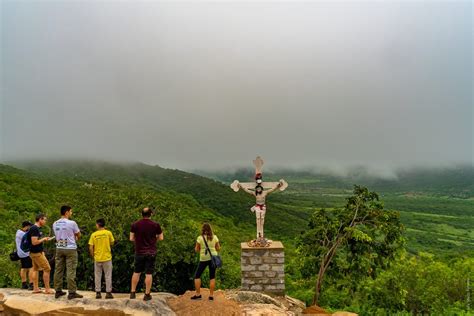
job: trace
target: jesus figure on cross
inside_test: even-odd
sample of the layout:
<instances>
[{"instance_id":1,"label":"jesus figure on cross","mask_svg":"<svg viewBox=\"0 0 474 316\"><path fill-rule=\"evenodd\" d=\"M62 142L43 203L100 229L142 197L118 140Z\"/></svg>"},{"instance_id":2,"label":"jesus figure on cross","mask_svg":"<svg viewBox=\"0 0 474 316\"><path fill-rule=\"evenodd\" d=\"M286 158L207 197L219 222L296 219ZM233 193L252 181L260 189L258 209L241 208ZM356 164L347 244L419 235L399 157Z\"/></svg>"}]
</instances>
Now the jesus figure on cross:
<instances>
[{"instance_id":1,"label":"jesus figure on cross","mask_svg":"<svg viewBox=\"0 0 474 316\"><path fill-rule=\"evenodd\" d=\"M278 189L282 191L285 190L288 185L282 178L279 182L263 182L262 175L262 170L263 162L262 158L258 156L253 162L255 166L255 183L241 183L236 180L231 184L231 188L236 192L241 189L250 194L256 198L256 204L250 210L256 214L257 232L257 238L254 243L259 246L266 246L268 243L264 236L264 230L263 230L266 211L266 196Z\"/></svg>"}]
</instances>

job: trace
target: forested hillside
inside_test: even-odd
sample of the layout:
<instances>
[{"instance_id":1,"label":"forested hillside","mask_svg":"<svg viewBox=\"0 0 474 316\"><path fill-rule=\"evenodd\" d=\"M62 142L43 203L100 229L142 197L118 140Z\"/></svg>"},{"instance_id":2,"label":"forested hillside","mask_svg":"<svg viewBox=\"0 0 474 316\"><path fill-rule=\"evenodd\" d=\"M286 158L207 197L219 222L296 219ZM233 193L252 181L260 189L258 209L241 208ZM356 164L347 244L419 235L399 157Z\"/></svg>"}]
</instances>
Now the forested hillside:
<instances>
[{"instance_id":1,"label":"forested hillside","mask_svg":"<svg viewBox=\"0 0 474 316\"><path fill-rule=\"evenodd\" d=\"M209 221L222 241L224 268L219 271L217 282L219 288L234 288L240 286L240 242L254 238L255 218L249 210L253 203L252 198L243 192L234 193L228 186L231 180L252 181L252 173L247 171L235 174L212 175L215 180L191 173L137 163L120 164L94 161L60 161L54 162L16 162L14 167L0 164L0 263L1 269L0 286L18 286L17 265L7 260L7 255L13 248L15 231L21 221L34 218L34 213L43 212L48 213L50 226L59 216L59 206L69 203L74 209L74 218L84 232L84 238L80 241L79 288L91 289L93 285L93 264L86 251L87 237L94 231L95 218L104 217L118 241L113 250L115 267L113 278L115 291L128 291L133 249L128 237L130 224L141 216L139 212L144 206L151 205L158 209L155 219L164 225L165 239L160 245L156 276L153 287L157 290L179 293L192 288L192 278L197 258L193 251L194 242L203 221ZM342 252L331 267L332 271L325 280L320 305L328 308L352 310L364 314L387 311L412 311L420 306L426 311L466 310L467 278L474 279L474 234L472 186L461 173L444 182L450 184L446 192L434 182L426 192L420 181L413 178L408 190L387 185L386 190L373 179L371 190L377 190L386 208L400 213L400 219L405 224L406 252L400 252L396 259L376 275L347 273L344 263L347 252ZM265 175L267 180L285 178L290 185L287 191L274 193L269 198L265 228L268 238L284 241L286 257L286 282L288 294L309 302L314 288L314 278L300 252L302 232L308 229L308 222L315 209L326 208L330 212L332 208L342 206L350 194L353 180L365 185L371 184L358 177L353 179L332 176L301 173L282 172ZM46 249L50 257L55 249L50 244ZM423 294L429 288L430 295ZM444 282L437 281L441 275Z\"/></svg>"},{"instance_id":2,"label":"forested hillside","mask_svg":"<svg viewBox=\"0 0 474 316\"><path fill-rule=\"evenodd\" d=\"M0 258L2 265L7 267L7 273L0 275L0 283L4 286L18 283L14 265L7 261L5 254L13 248L14 234L20 222L27 219L33 220L36 213L45 212L49 217L49 226L59 217L59 207L63 204L68 204L74 207L75 217L85 236L80 242L81 254L79 273L80 287L90 288L92 284L93 272L92 262L88 257L86 246L88 236L94 231L96 218L105 217L108 226L116 236L118 241L114 249L114 261L119 263L114 271L114 289L120 291L127 291L130 267L132 266L133 248L128 239L131 223L140 218L140 210L148 204L158 208L155 218L164 226L166 238L160 246L160 259L158 263L158 280L155 285L156 289L179 293L192 286L191 277L195 268L194 240L200 231L200 226L203 221L211 222L222 241L224 254L228 263L219 276L224 280L222 286L235 287L240 283L238 247L241 240L249 239L254 234L251 226L236 224L232 218L223 216L216 211L195 200L190 194L183 194L163 189L157 190L153 185L127 179L119 180L120 175L114 180L110 179L98 180L100 176L90 178L53 173L48 176L20 170L2 165L0 169L0 209L2 216L0 242L4 256ZM50 245L47 249L50 255L53 249ZM51 233L47 227L44 233Z\"/></svg>"}]
</instances>

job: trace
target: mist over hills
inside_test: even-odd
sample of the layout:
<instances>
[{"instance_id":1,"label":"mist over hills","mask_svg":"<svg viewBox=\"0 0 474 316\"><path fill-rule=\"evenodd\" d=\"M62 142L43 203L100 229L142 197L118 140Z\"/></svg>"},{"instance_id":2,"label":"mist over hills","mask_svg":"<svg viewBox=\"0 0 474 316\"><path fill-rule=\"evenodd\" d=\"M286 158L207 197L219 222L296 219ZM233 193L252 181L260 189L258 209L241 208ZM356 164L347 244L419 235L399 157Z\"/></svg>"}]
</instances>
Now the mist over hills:
<instances>
[{"instance_id":1,"label":"mist over hills","mask_svg":"<svg viewBox=\"0 0 474 316\"><path fill-rule=\"evenodd\" d=\"M243 182L253 181L254 173L253 168L231 168L227 171L219 170L195 170L185 171L177 169L169 169L158 165L154 166L139 162L112 162L100 160L24 160L7 162L7 164L23 169L50 176L57 175L63 175L85 180L94 179L135 183L146 183L162 190L171 190L181 193L187 193L192 192L206 204L221 210L224 215L230 215L221 205L226 205L225 209L236 207L242 201L241 197L228 190L228 185L235 180ZM446 167L423 167L401 168L394 170L390 176L375 173L370 168L362 166L346 168L344 172L320 168L304 169L296 170L285 168L272 169L268 172L264 172L264 180L275 181L283 178L291 184L288 190L295 191L320 190L330 188L337 188L344 192L351 190L354 184L364 185L382 194L386 193L401 194L427 194L437 196L447 196L465 199L474 198L474 167L465 164Z\"/></svg>"},{"instance_id":2,"label":"mist over hills","mask_svg":"<svg viewBox=\"0 0 474 316\"><path fill-rule=\"evenodd\" d=\"M324 169L305 169L295 170L282 168L264 172L265 179L274 180L284 178L293 184L288 190L294 190L307 186L312 183L314 189L334 187L346 190L350 190L354 184L360 184L371 188L381 193L386 192L395 193L420 192L443 196L450 196L462 198L474 198L474 167L467 164L463 165L454 165L450 167L423 167L401 168L383 174L374 172L367 167L362 166L347 168L343 171L339 171ZM239 168L229 172L222 171L196 170L192 172L218 180L225 183L230 183L235 179L246 181L253 179L254 173L251 168Z\"/></svg>"},{"instance_id":3,"label":"mist over hills","mask_svg":"<svg viewBox=\"0 0 474 316\"><path fill-rule=\"evenodd\" d=\"M37 161L25 161L8 162L11 165L53 179L58 176L61 177L69 177L77 180L88 181L109 181L114 182L147 185L158 191L172 191L191 195L204 206L210 207L223 215L233 217L234 210L238 209L244 202L241 195L237 194L218 181L198 175L175 169L166 169L159 166L153 166L138 162L124 162L120 163L95 160L65 160L49 161L45 160ZM247 218L250 222L251 217Z\"/></svg>"},{"instance_id":4,"label":"mist over hills","mask_svg":"<svg viewBox=\"0 0 474 316\"><path fill-rule=\"evenodd\" d=\"M474 231L469 227L473 223L474 199L474 168L466 165L447 168L418 168L398 170L395 177L389 179L372 175L368 169L360 167L349 170L343 175L327 171L275 169L264 173L264 180L275 181L283 178L290 184L286 191L272 194L269 200L269 215L266 219L266 227L274 238L293 238L305 229L309 217L315 209L342 206L355 184L366 186L379 194L386 208L402 212L402 219L409 229L408 236L412 236L409 247L413 252L423 249L432 249L434 241L438 240L437 248L456 253L459 243L471 250L474 245ZM69 179L81 183L97 182L146 187L158 192L172 192L191 197L204 209L212 209L215 214L231 220L236 225L245 225L250 228L255 225L255 217L249 210L255 200L243 192L234 193L228 186L232 181L249 182L253 181L255 171L251 168L236 169L229 172L215 171L197 171L191 172L148 165L140 162L111 162L96 160L61 160L51 161L25 160L8 163L15 167L2 166L9 173L24 173L29 178L38 178L54 183ZM451 236L448 242L446 236Z\"/></svg>"},{"instance_id":5,"label":"mist over hills","mask_svg":"<svg viewBox=\"0 0 474 316\"><path fill-rule=\"evenodd\" d=\"M342 190L351 190L354 184L360 184L368 187L380 193L422 193L440 196L448 196L466 199L474 198L474 166L467 164L460 164L447 167L422 167L400 168L382 173L378 173L365 166L356 166L339 170L320 168L294 169L282 168L274 168L264 174L264 180L274 181L284 177L291 184L288 189L292 191L300 189L305 190L311 187L316 191L320 188L338 188ZM101 160L20 160L7 162L8 165L50 176L55 175L64 175L71 176L77 179L97 179L136 183L147 183L161 189L168 189L183 193L199 190L201 196L215 192L217 197L219 192L233 193L219 184L229 185L234 179L243 182L253 181L254 171L253 167L245 168L230 168L226 171L221 169L217 170L193 170L185 171L177 169L170 169L156 165L152 166L141 162L113 162ZM232 194L225 194L230 203L241 201ZM222 205L222 201L216 201L215 205ZM207 204L214 200L206 200Z\"/></svg>"}]
</instances>

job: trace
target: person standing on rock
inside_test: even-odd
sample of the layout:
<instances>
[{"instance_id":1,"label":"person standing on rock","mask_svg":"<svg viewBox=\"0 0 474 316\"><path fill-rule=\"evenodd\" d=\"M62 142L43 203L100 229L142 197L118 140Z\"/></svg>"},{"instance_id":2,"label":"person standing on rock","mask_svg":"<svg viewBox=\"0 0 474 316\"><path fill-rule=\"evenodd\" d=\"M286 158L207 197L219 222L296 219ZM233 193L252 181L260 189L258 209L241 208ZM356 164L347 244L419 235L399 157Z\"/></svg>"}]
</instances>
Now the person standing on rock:
<instances>
[{"instance_id":1,"label":"person standing on rock","mask_svg":"<svg viewBox=\"0 0 474 316\"><path fill-rule=\"evenodd\" d=\"M90 253L94 260L95 283L96 299L101 299L101 288L102 270L105 274L106 292L105 299L113 299L112 290L112 258L111 247L115 241L113 235L109 230L105 229L105 220L101 218L96 221L97 231L91 235L88 243Z\"/></svg>"},{"instance_id":2,"label":"person standing on rock","mask_svg":"<svg viewBox=\"0 0 474 316\"><path fill-rule=\"evenodd\" d=\"M55 271L54 275L55 299L67 294L62 291L63 285L63 276L66 269L67 275L68 299L82 298L83 296L77 293L76 276L76 272L78 261L77 245L76 241L80 239L81 235L80 230L76 222L70 219L73 213L72 207L65 205L60 208L61 218L52 224L56 239Z\"/></svg>"},{"instance_id":3,"label":"person standing on rock","mask_svg":"<svg viewBox=\"0 0 474 316\"><path fill-rule=\"evenodd\" d=\"M130 299L136 299L136 289L141 273L145 272L145 294L143 300L147 301L152 299L151 295L152 277L155 267L157 248L156 244L158 240L163 240L163 234L160 224L150 219L153 213L153 208L146 207L142 211L142 219L132 224L130 234L130 241L134 242L135 248L135 255L134 272L131 281L131 286Z\"/></svg>"},{"instance_id":4,"label":"person standing on rock","mask_svg":"<svg viewBox=\"0 0 474 316\"><path fill-rule=\"evenodd\" d=\"M21 279L22 283L22 289L28 289L33 290L34 272L32 268L32 261L29 256L29 252L26 252L21 249L21 242L23 237L28 231L33 224L29 221L24 221L22 224L22 228L17 230L15 240L17 253L21 263L20 274ZM27 280L27 275L29 280L29 286Z\"/></svg>"},{"instance_id":5,"label":"person standing on rock","mask_svg":"<svg viewBox=\"0 0 474 316\"><path fill-rule=\"evenodd\" d=\"M196 294L190 298L193 300L200 300L202 297L200 293L201 283L201 276L204 271L206 267L209 267L210 289L209 299L210 301L214 300L213 295L215 287L215 279L216 269L211 263L211 254L216 256L221 247L220 246L218 237L213 233L210 223L204 223L201 231L201 235L197 237L195 247L195 251L200 254L200 261L194 277L195 288ZM209 254L208 248L211 252Z\"/></svg>"},{"instance_id":6,"label":"person standing on rock","mask_svg":"<svg viewBox=\"0 0 474 316\"><path fill-rule=\"evenodd\" d=\"M47 218L45 214L38 214L35 219L35 224L29 229L27 239L29 243L30 247L30 257L32 261L33 270L35 271L33 281L33 294L43 293L39 288L38 282L39 276L39 271L43 271L43 280L45 288L45 294L55 294L50 288L50 274L51 268L49 263L44 253L43 243L54 239L54 237L43 237L43 233L41 232L40 228L46 225L47 221Z\"/></svg>"}]
</instances>

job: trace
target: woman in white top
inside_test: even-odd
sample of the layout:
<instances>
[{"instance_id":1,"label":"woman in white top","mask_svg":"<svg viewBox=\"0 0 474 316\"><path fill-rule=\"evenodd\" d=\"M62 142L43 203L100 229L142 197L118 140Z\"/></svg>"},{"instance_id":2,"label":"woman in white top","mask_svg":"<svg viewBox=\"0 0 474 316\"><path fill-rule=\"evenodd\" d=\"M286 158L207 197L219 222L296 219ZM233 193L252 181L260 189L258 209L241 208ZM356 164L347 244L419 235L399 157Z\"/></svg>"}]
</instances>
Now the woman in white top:
<instances>
[{"instance_id":1,"label":"woman in white top","mask_svg":"<svg viewBox=\"0 0 474 316\"><path fill-rule=\"evenodd\" d=\"M219 239L213 232L211 226L207 223L203 223L201 235L197 237L195 248L196 252L200 253L200 262L196 271L194 279L196 294L190 299L195 300L199 300L202 298L200 293L201 283L201 276L207 266L209 267L210 283L210 293L209 300L213 301L213 296L215 285L215 278L216 268L211 265L211 255L217 255L217 253L220 249ZM207 251L206 242L211 254Z\"/></svg>"}]
</instances>

